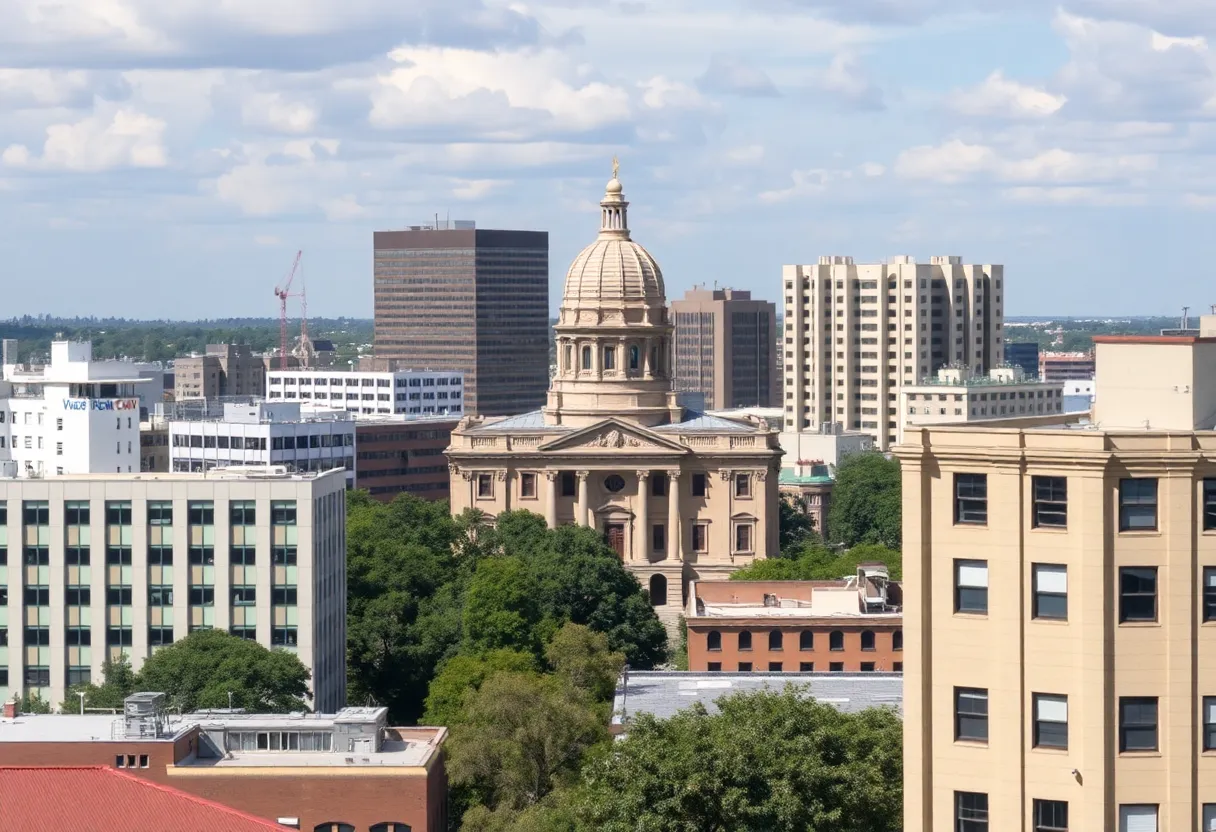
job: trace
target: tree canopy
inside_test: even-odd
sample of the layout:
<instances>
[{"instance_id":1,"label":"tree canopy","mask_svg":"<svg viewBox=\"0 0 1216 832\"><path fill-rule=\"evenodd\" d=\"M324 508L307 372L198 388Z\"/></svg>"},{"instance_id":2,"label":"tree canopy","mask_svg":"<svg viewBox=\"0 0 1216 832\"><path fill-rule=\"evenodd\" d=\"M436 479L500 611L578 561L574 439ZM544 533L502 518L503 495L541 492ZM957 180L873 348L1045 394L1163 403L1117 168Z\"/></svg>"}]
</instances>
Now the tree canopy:
<instances>
[{"instance_id":1,"label":"tree canopy","mask_svg":"<svg viewBox=\"0 0 1216 832\"><path fill-rule=\"evenodd\" d=\"M843 458L838 467L829 510L828 529L833 540L851 546L858 544L881 544L892 549L901 549L901 484L899 462L875 452L849 454Z\"/></svg>"},{"instance_id":2,"label":"tree canopy","mask_svg":"<svg viewBox=\"0 0 1216 832\"><path fill-rule=\"evenodd\" d=\"M254 712L287 712L308 710L310 672L293 653L283 650L271 650L254 641L233 636L222 629L195 630L184 638L153 653L143 664L136 680L139 688L166 693L170 703L183 711L229 707L229 692L232 706Z\"/></svg>"},{"instance_id":3,"label":"tree canopy","mask_svg":"<svg viewBox=\"0 0 1216 832\"><path fill-rule=\"evenodd\" d=\"M102 684L98 685L92 683L72 686L65 693L64 701L60 706L61 713L77 713L81 705L80 693L85 694L83 705L86 709L108 709L119 710L123 708L124 699L139 688L138 676L132 669L128 658L124 652L118 659L106 659L102 668Z\"/></svg>"},{"instance_id":4,"label":"tree canopy","mask_svg":"<svg viewBox=\"0 0 1216 832\"><path fill-rule=\"evenodd\" d=\"M779 547L782 557L790 557L808 543L822 542L819 531L814 528L813 518L806 510L806 498L801 496L783 495L779 503Z\"/></svg>"},{"instance_id":5,"label":"tree canopy","mask_svg":"<svg viewBox=\"0 0 1216 832\"><path fill-rule=\"evenodd\" d=\"M898 580L902 579L901 552L879 544L863 544L841 551L819 544L809 544L800 550L791 552L779 559L758 560L731 574L730 580L833 580L854 575L859 564L865 562L879 562L887 565L891 579Z\"/></svg>"}]
</instances>

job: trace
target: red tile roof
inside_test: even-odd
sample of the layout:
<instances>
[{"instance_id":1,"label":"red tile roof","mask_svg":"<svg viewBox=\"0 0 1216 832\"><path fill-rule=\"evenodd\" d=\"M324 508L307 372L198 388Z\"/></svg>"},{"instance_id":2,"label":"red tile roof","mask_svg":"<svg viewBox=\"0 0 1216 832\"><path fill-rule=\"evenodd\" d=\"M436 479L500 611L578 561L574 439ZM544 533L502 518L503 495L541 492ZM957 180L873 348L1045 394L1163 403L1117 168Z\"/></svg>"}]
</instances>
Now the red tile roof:
<instances>
[{"instance_id":1,"label":"red tile roof","mask_svg":"<svg viewBox=\"0 0 1216 832\"><path fill-rule=\"evenodd\" d=\"M167 832L262 832L286 829L275 823L118 770L101 766L63 767L0 767L0 832L14 832L39 829L61 829L76 832Z\"/></svg>"}]
</instances>

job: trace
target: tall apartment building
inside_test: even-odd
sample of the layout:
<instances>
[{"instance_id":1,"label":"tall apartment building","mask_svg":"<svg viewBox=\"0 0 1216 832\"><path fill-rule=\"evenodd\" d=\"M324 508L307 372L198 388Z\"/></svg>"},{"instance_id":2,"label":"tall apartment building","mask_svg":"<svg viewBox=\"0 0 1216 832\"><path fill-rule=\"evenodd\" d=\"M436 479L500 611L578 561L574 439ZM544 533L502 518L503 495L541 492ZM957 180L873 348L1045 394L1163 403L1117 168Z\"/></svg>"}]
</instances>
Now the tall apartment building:
<instances>
[{"instance_id":1,"label":"tall apartment building","mask_svg":"<svg viewBox=\"0 0 1216 832\"><path fill-rule=\"evenodd\" d=\"M140 471L140 389L152 384L129 362L91 360L91 342L52 342L50 363L42 366L5 365L0 387L0 472L21 477L114 472L127 473Z\"/></svg>"},{"instance_id":2,"label":"tall apartment building","mask_svg":"<svg viewBox=\"0 0 1216 832\"><path fill-rule=\"evenodd\" d=\"M248 345L219 344L207 346L205 355L179 358L174 361L174 387L176 400L207 399L228 396L265 396L266 367L263 357L254 354Z\"/></svg>"},{"instance_id":3,"label":"tall apartment building","mask_svg":"<svg viewBox=\"0 0 1216 832\"><path fill-rule=\"evenodd\" d=\"M896 452L903 470L905 679L904 828L922 830L1146 832L1216 829L1216 337L1107 336L1095 338L1099 391L1091 425L1021 428L1006 425L910 428Z\"/></svg>"},{"instance_id":4,"label":"tall apartment building","mask_svg":"<svg viewBox=\"0 0 1216 832\"><path fill-rule=\"evenodd\" d=\"M776 309L770 301L752 300L750 291L696 288L686 292L685 297L671 302L671 316L675 326L674 353L676 391L704 393L706 409L777 406L776 389L780 384L778 375L773 372L775 359Z\"/></svg>"},{"instance_id":5,"label":"tall apartment building","mask_svg":"<svg viewBox=\"0 0 1216 832\"><path fill-rule=\"evenodd\" d=\"M542 232L475 229L472 222L454 222L374 233L375 356L377 365L395 369L462 371L465 382L465 413L481 415L514 415L542 407L549 383L548 233Z\"/></svg>"},{"instance_id":6,"label":"tall apartment building","mask_svg":"<svg viewBox=\"0 0 1216 832\"><path fill-rule=\"evenodd\" d=\"M57 706L70 685L100 680L103 661L125 652L136 670L157 646L169 644L195 629L220 628L270 647L293 651L312 672L313 707L331 712L345 705L345 481L341 472L293 475L266 468L217 470L204 474L100 474L31 479L0 478L0 702L18 693L35 693Z\"/></svg>"},{"instance_id":7,"label":"tall apartment building","mask_svg":"<svg viewBox=\"0 0 1216 832\"><path fill-rule=\"evenodd\" d=\"M874 435L882 451L896 443L899 425L899 395L901 386L932 377L941 366L965 365L980 374L1002 363L1003 265L964 265L960 256L936 256L922 265L903 255L883 264L855 264L851 257L821 257L817 265L788 265L783 268L784 306L784 405L787 430L817 430L823 423L843 423L846 428L864 430Z\"/></svg>"},{"instance_id":8,"label":"tall apartment building","mask_svg":"<svg viewBox=\"0 0 1216 832\"><path fill-rule=\"evenodd\" d=\"M382 372L296 369L292 370L272 370L267 374L268 399L293 401L366 415L408 414L413 415L462 415L464 403L464 381L462 373L453 371L437 372L405 370Z\"/></svg>"}]
</instances>

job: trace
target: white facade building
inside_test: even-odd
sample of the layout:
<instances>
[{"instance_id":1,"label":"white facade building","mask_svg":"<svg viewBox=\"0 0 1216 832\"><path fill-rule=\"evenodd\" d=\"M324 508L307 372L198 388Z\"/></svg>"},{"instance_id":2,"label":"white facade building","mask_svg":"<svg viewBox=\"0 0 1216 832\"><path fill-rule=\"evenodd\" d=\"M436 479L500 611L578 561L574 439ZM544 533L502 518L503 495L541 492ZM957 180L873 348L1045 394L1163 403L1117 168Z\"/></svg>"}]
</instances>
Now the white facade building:
<instances>
[{"instance_id":1,"label":"white facade building","mask_svg":"<svg viewBox=\"0 0 1216 832\"><path fill-rule=\"evenodd\" d=\"M332 369L316 369L272 370L268 372L267 397L271 400L296 401L363 414L462 415L464 402L464 381L462 373L451 371L438 372L409 370L392 372L340 371Z\"/></svg>"},{"instance_id":2,"label":"white facade building","mask_svg":"<svg viewBox=\"0 0 1216 832\"><path fill-rule=\"evenodd\" d=\"M783 266L783 389L786 430L815 432L823 423L841 423L848 429L865 431L875 437L879 449L885 451L898 440L900 389L933 376L939 368L952 364L967 365L980 374L1003 363L1003 265L966 265L959 256L933 256L928 263L919 263L904 255L879 264L855 264L852 257L829 256L809 265Z\"/></svg>"},{"instance_id":3,"label":"white facade building","mask_svg":"<svg viewBox=\"0 0 1216 832\"><path fill-rule=\"evenodd\" d=\"M338 472L292 475L281 468L233 469L197 474L99 474L33 479L0 478L0 701L19 693L38 694L57 708L70 685L101 681L104 660L126 653L136 671L156 648L172 643L196 629L222 629L272 648L290 650L311 670L315 709L331 712L345 705L346 573L344 481Z\"/></svg>"},{"instance_id":4,"label":"white facade building","mask_svg":"<svg viewBox=\"0 0 1216 832\"><path fill-rule=\"evenodd\" d=\"M993 369L987 375L974 375L962 368L942 368L935 379L904 387L901 394L901 413L898 443L903 444L905 429L913 426L949 424L997 419L1012 419L1058 415L1064 412L1064 383L1043 381L1025 375L1019 367L1005 366Z\"/></svg>"},{"instance_id":5,"label":"white facade building","mask_svg":"<svg viewBox=\"0 0 1216 832\"><path fill-rule=\"evenodd\" d=\"M816 430L782 430L779 436L779 442L783 452L782 463L783 470L792 472L805 462L819 461L829 466L833 472L847 454L875 450L876 441L873 435L862 431L846 430L842 424L825 422ZM781 407L767 408L755 407L726 410L709 411L710 415L732 418L743 418L754 416L766 419L770 424L776 426L783 425L783 412Z\"/></svg>"},{"instance_id":6,"label":"white facade building","mask_svg":"<svg viewBox=\"0 0 1216 832\"><path fill-rule=\"evenodd\" d=\"M132 362L92 360L91 342L52 342L50 364L43 366L4 365L0 389L0 462L21 477L97 473L137 473L140 469L140 391L150 383Z\"/></svg>"},{"instance_id":7,"label":"white facade building","mask_svg":"<svg viewBox=\"0 0 1216 832\"><path fill-rule=\"evenodd\" d=\"M230 466L284 466L289 472L317 472L345 468L348 486L353 488L355 475L355 423L353 414L343 411L311 411L304 416L299 402L276 402L261 401L244 404L224 403L222 417L169 421L170 472L198 472Z\"/></svg>"}]
</instances>

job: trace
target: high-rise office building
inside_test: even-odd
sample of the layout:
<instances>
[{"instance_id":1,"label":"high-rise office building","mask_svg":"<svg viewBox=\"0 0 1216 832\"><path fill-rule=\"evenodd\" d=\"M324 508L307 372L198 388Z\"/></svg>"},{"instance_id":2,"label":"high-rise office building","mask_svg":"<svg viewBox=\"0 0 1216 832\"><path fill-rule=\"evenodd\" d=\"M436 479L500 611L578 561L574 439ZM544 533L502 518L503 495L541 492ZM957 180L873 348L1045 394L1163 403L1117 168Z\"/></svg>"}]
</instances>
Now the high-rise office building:
<instances>
[{"instance_id":1,"label":"high-rise office building","mask_svg":"<svg viewBox=\"0 0 1216 832\"><path fill-rule=\"evenodd\" d=\"M248 345L219 344L207 346L204 355L179 358L174 363L175 400L209 399L227 396L265 396L266 367L263 357L254 354Z\"/></svg>"},{"instance_id":2,"label":"high-rise office building","mask_svg":"<svg viewBox=\"0 0 1216 832\"><path fill-rule=\"evenodd\" d=\"M959 256L934 256L927 265L901 255L884 264L854 264L852 257L821 257L817 265L786 265L783 270L784 306L784 401L786 430L816 430L824 423L843 423L845 428L869 431L884 451L898 440L900 386L933 377L940 367L962 364L981 374L1002 363L1003 265L965 265Z\"/></svg>"},{"instance_id":3,"label":"high-rise office building","mask_svg":"<svg viewBox=\"0 0 1216 832\"><path fill-rule=\"evenodd\" d=\"M97 474L33 479L0 477L0 702L17 692L35 694L58 706L69 686L101 680L103 662L125 652L136 671L156 647L169 644L197 629L219 628L270 647L293 651L312 673L313 707L330 712L345 705L345 477L342 471L290 475L279 467L217 469L204 474Z\"/></svg>"},{"instance_id":4,"label":"high-rise office building","mask_svg":"<svg viewBox=\"0 0 1216 832\"><path fill-rule=\"evenodd\" d=\"M682 299L671 301L671 311L675 330L674 351L677 391L704 393L706 408L768 407L776 405L775 388L779 386L779 378L774 371L774 340L776 329L776 312L774 303L752 299L749 291L697 288L687 291Z\"/></svg>"},{"instance_id":5,"label":"high-rise office building","mask_svg":"<svg viewBox=\"0 0 1216 832\"><path fill-rule=\"evenodd\" d=\"M904 828L922 830L1145 832L1216 829L1216 417L1216 337L1105 336L1095 338L1099 394L1092 420L1082 425L1066 413L1052 426L1021 428L998 422L989 426L909 427L897 451L903 474L903 572L905 645Z\"/></svg>"},{"instance_id":6,"label":"high-rise office building","mask_svg":"<svg viewBox=\"0 0 1216 832\"><path fill-rule=\"evenodd\" d=\"M470 222L454 222L374 233L375 358L378 368L412 370L459 370L465 374L465 414L513 415L543 406L549 381L548 232L479 230Z\"/></svg>"},{"instance_id":7,"label":"high-rise office building","mask_svg":"<svg viewBox=\"0 0 1216 832\"><path fill-rule=\"evenodd\" d=\"M1039 374L1039 345L1035 342L1005 342L1004 347L1005 363L1018 367L1029 377L1037 378Z\"/></svg>"}]
</instances>

